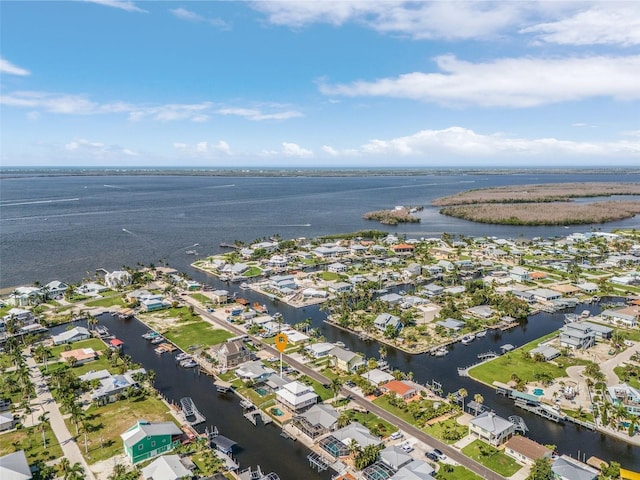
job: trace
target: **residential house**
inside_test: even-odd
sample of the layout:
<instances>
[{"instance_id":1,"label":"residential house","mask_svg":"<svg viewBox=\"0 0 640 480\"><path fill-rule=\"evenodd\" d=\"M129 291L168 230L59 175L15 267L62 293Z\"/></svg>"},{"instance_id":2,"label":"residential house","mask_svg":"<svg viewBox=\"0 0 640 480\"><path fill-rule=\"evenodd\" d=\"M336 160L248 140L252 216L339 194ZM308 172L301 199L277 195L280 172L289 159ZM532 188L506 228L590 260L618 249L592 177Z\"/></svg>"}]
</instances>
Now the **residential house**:
<instances>
[{"instance_id":1,"label":"residential house","mask_svg":"<svg viewBox=\"0 0 640 480\"><path fill-rule=\"evenodd\" d=\"M99 297L101 292L108 290L108 287L94 282L90 282L83 284L76 288L76 292L79 294L84 295L95 297Z\"/></svg>"},{"instance_id":2,"label":"residential house","mask_svg":"<svg viewBox=\"0 0 640 480\"><path fill-rule=\"evenodd\" d=\"M252 353L246 346L242 340L231 340L222 344L214 346L210 350L211 355L218 361L219 368L226 369L233 368L252 359Z\"/></svg>"},{"instance_id":3,"label":"residential house","mask_svg":"<svg viewBox=\"0 0 640 480\"><path fill-rule=\"evenodd\" d=\"M562 455L553 461L551 468L555 479L560 480L594 480L598 478L600 472L597 470L585 464L566 455Z\"/></svg>"},{"instance_id":4,"label":"residential house","mask_svg":"<svg viewBox=\"0 0 640 480\"><path fill-rule=\"evenodd\" d=\"M292 275L275 275L269 278L269 282L271 287L277 290L281 291L289 289L289 290L293 290L297 288L297 285L295 281L295 277Z\"/></svg>"},{"instance_id":5,"label":"residential house","mask_svg":"<svg viewBox=\"0 0 640 480\"><path fill-rule=\"evenodd\" d=\"M129 272L125 271L115 271L106 274L104 278L105 283L109 288L116 289L126 286L131 285L132 281L132 276Z\"/></svg>"},{"instance_id":6,"label":"residential house","mask_svg":"<svg viewBox=\"0 0 640 480\"><path fill-rule=\"evenodd\" d=\"M515 433L515 425L511 422L499 416L492 412L485 412L470 420L469 427L470 434L475 436L484 441L496 447L502 444L512 437Z\"/></svg>"},{"instance_id":7,"label":"residential house","mask_svg":"<svg viewBox=\"0 0 640 480\"><path fill-rule=\"evenodd\" d=\"M156 295L150 294L145 296L141 296L139 299L140 306L143 311L148 312L156 311L161 309L168 308L169 304L164 302L162 295Z\"/></svg>"},{"instance_id":8,"label":"residential house","mask_svg":"<svg viewBox=\"0 0 640 480\"><path fill-rule=\"evenodd\" d=\"M329 285L329 290L333 293L344 293L349 292L353 289L353 285L351 283L343 282L335 282Z\"/></svg>"},{"instance_id":9,"label":"residential house","mask_svg":"<svg viewBox=\"0 0 640 480\"><path fill-rule=\"evenodd\" d=\"M385 302L389 304L394 304L399 303L403 301L403 297L401 295L394 293L388 293L390 294L381 295L378 300Z\"/></svg>"},{"instance_id":10,"label":"residential house","mask_svg":"<svg viewBox=\"0 0 640 480\"><path fill-rule=\"evenodd\" d=\"M377 437L371 435L369 429L358 422L353 422L348 425L334 432L332 436L348 447L352 440L356 441L361 448L364 448L369 445L379 445L383 442Z\"/></svg>"},{"instance_id":11,"label":"residential house","mask_svg":"<svg viewBox=\"0 0 640 480\"><path fill-rule=\"evenodd\" d=\"M343 273L347 272L348 266L342 263L336 262L331 264L327 266L327 271L333 273Z\"/></svg>"},{"instance_id":12,"label":"residential house","mask_svg":"<svg viewBox=\"0 0 640 480\"><path fill-rule=\"evenodd\" d=\"M274 268L285 268L288 264L289 262L289 258L285 255L274 255L269 259L266 261L267 265Z\"/></svg>"},{"instance_id":13,"label":"residential house","mask_svg":"<svg viewBox=\"0 0 640 480\"><path fill-rule=\"evenodd\" d=\"M14 428L19 423L19 419L14 417L13 413L9 411L0 412L0 432L10 430ZM0 478L4 478L1 475Z\"/></svg>"},{"instance_id":14,"label":"residential house","mask_svg":"<svg viewBox=\"0 0 640 480\"><path fill-rule=\"evenodd\" d=\"M92 348L83 348L79 349L71 350L61 352L60 357L65 361L71 363L71 358L75 359L75 365L80 365L96 360L98 357L98 353Z\"/></svg>"},{"instance_id":15,"label":"residential house","mask_svg":"<svg viewBox=\"0 0 640 480\"><path fill-rule=\"evenodd\" d=\"M259 383L264 381L272 375L276 371L267 367L259 360L244 363L236 369L236 375L244 381L250 381L255 383Z\"/></svg>"},{"instance_id":16,"label":"residential house","mask_svg":"<svg viewBox=\"0 0 640 480\"><path fill-rule=\"evenodd\" d=\"M157 456L172 450L180 444L183 433L181 429L177 427L175 423L171 422L150 423L144 420L139 420L136 424L120 435L123 440L124 452L133 464L141 462Z\"/></svg>"},{"instance_id":17,"label":"residential house","mask_svg":"<svg viewBox=\"0 0 640 480\"><path fill-rule=\"evenodd\" d=\"M616 325L620 325L631 328L635 327L637 325L640 314L640 307L634 307L627 307L615 310L607 309L600 313L600 317L604 320Z\"/></svg>"},{"instance_id":18,"label":"residential house","mask_svg":"<svg viewBox=\"0 0 640 480\"><path fill-rule=\"evenodd\" d=\"M403 243L401 244L393 245L391 248L397 256L398 255L409 255L413 254L415 246L407 243Z\"/></svg>"},{"instance_id":19,"label":"residential house","mask_svg":"<svg viewBox=\"0 0 640 480\"><path fill-rule=\"evenodd\" d=\"M533 465L536 460L540 458L551 458L553 452L548 448L524 436L516 435L509 439L505 444L504 450L505 454L515 459L519 463L525 465Z\"/></svg>"},{"instance_id":20,"label":"residential house","mask_svg":"<svg viewBox=\"0 0 640 480\"><path fill-rule=\"evenodd\" d=\"M31 287L28 286L24 287L19 287L14 290L9 296L7 300L7 304L18 307L19 306L24 306L36 304L40 300L41 296L41 292L40 288L36 287Z\"/></svg>"},{"instance_id":21,"label":"residential house","mask_svg":"<svg viewBox=\"0 0 640 480\"><path fill-rule=\"evenodd\" d=\"M69 285L63 282L55 280L48 283L43 287L41 289L41 294L43 297L47 297L51 299L56 299L62 297L65 293L69 287Z\"/></svg>"},{"instance_id":22,"label":"residential house","mask_svg":"<svg viewBox=\"0 0 640 480\"><path fill-rule=\"evenodd\" d=\"M476 317L483 319L488 319L492 317L495 313L492 307L488 305L481 305L473 307L467 309L467 312Z\"/></svg>"},{"instance_id":23,"label":"residential house","mask_svg":"<svg viewBox=\"0 0 640 480\"><path fill-rule=\"evenodd\" d=\"M352 372L356 370L360 366L364 365L364 360L361 356L351 351L345 349L341 347L336 346L331 350L329 354L334 358L334 364L340 369L347 372Z\"/></svg>"},{"instance_id":24,"label":"residential house","mask_svg":"<svg viewBox=\"0 0 640 480\"><path fill-rule=\"evenodd\" d=\"M380 461L391 468L396 471L409 463L413 461L413 457L408 453L399 447L394 445L389 445L379 453Z\"/></svg>"},{"instance_id":25,"label":"residential house","mask_svg":"<svg viewBox=\"0 0 640 480\"><path fill-rule=\"evenodd\" d=\"M307 346L305 349L312 357L316 358L320 358L328 355L335 346L334 344L326 342L321 342L319 343L315 343Z\"/></svg>"},{"instance_id":26,"label":"residential house","mask_svg":"<svg viewBox=\"0 0 640 480\"><path fill-rule=\"evenodd\" d=\"M564 325L560 330L560 334L559 339L561 347L568 347L572 349L586 349L595 345L596 335L589 326L578 322L575 322Z\"/></svg>"},{"instance_id":27,"label":"residential house","mask_svg":"<svg viewBox=\"0 0 640 480\"><path fill-rule=\"evenodd\" d=\"M532 294L535 301L544 302L548 302L559 299L562 297L561 293L548 289L540 288L538 289L534 289L527 291Z\"/></svg>"},{"instance_id":28,"label":"residential house","mask_svg":"<svg viewBox=\"0 0 640 480\"><path fill-rule=\"evenodd\" d=\"M382 370L376 368L368 371L360 375L363 379L364 378L372 384L376 386L379 386L388 382L394 380L394 376Z\"/></svg>"},{"instance_id":29,"label":"residential house","mask_svg":"<svg viewBox=\"0 0 640 480\"><path fill-rule=\"evenodd\" d=\"M431 284L425 285L425 286L421 288L425 295L429 296L430 297L440 295L444 293L444 287L441 286L433 283Z\"/></svg>"},{"instance_id":30,"label":"residential house","mask_svg":"<svg viewBox=\"0 0 640 480\"><path fill-rule=\"evenodd\" d=\"M586 293L593 293L598 292L599 288L597 284L592 282L582 282L584 283L579 283L575 285L582 291Z\"/></svg>"},{"instance_id":31,"label":"residential house","mask_svg":"<svg viewBox=\"0 0 640 480\"><path fill-rule=\"evenodd\" d=\"M640 416L640 390L637 389L625 383L620 384L607 387L607 394L611 402L615 406L623 406L630 415L636 416Z\"/></svg>"},{"instance_id":32,"label":"residential house","mask_svg":"<svg viewBox=\"0 0 640 480\"><path fill-rule=\"evenodd\" d=\"M280 389L276 391L276 399L278 403L286 409L294 413L300 413L317 403L318 397L313 388L298 381L294 381L285 385Z\"/></svg>"},{"instance_id":33,"label":"residential house","mask_svg":"<svg viewBox=\"0 0 640 480\"><path fill-rule=\"evenodd\" d=\"M529 352L532 358L538 354L542 355L545 361L549 361L560 356L561 352L555 348L548 345L540 345Z\"/></svg>"},{"instance_id":34,"label":"residential house","mask_svg":"<svg viewBox=\"0 0 640 480\"><path fill-rule=\"evenodd\" d=\"M19 450L0 457L0 478L3 480L28 480L32 478L31 470L24 450Z\"/></svg>"},{"instance_id":35,"label":"residential house","mask_svg":"<svg viewBox=\"0 0 640 480\"><path fill-rule=\"evenodd\" d=\"M407 464L398 470L389 480L432 480L434 477L435 470L425 461L418 459Z\"/></svg>"},{"instance_id":36,"label":"residential house","mask_svg":"<svg viewBox=\"0 0 640 480\"><path fill-rule=\"evenodd\" d=\"M420 264L413 262L406 266L406 267L403 271L403 276L410 278L414 278L420 275L422 271L422 268Z\"/></svg>"},{"instance_id":37,"label":"residential house","mask_svg":"<svg viewBox=\"0 0 640 480\"><path fill-rule=\"evenodd\" d=\"M93 389L90 396L92 400L102 405L114 402L128 394L128 388L138 388L138 383L135 379L136 374L142 374L146 373L146 369L141 369L131 370L122 374L113 375L105 369L97 372L93 372L80 376L80 379L89 381L94 380L99 380L97 388Z\"/></svg>"},{"instance_id":38,"label":"residential house","mask_svg":"<svg viewBox=\"0 0 640 480\"><path fill-rule=\"evenodd\" d=\"M509 276L514 280L521 283L526 282L531 280L530 272L524 268L516 266L512 268L509 272Z\"/></svg>"},{"instance_id":39,"label":"residential house","mask_svg":"<svg viewBox=\"0 0 640 480\"><path fill-rule=\"evenodd\" d=\"M63 332L57 335L52 336L52 338L54 345L58 345L70 343L86 339L91 337L90 331L83 327L74 327L71 329Z\"/></svg>"},{"instance_id":40,"label":"residential house","mask_svg":"<svg viewBox=\"0 0 640 480\"><path fill-rule=\"evenodd\" d=\"M339 414L332 406L324 404L316 404L303 413L293 418L293 425L310 438L314 439L333 430L337 424Z\"/></svg>"},{"instance_id":41,"label":"residential house","mask_svg":"<svg viewBox=\"0 0 640 480\"><path fill-rule=\"evenodd\" d=\"M403 381L394 379L384 384L381 388L384 391L388 393L392 393L397 395L401 398L406 401L415 396L417 392L415 388L407 383Z\"/></svg>"},{"instance_id":42,"label":"residential house","mask_svg":"<svg viewBox=\"0 0 640 480\"><path fill-rule=\"evenodd\" d=\"M388 313L383 313L378 315L374 321L374 325L379 331L385 332L388 326L392 326L396 332L402 329L402 324L399 317Z\"/></svg>"},{"instance_id":43,"label":"residential house","mask_svg":"<svg viewBox=\"0 0 640 480\"><path fill-rule=\"evenodd\" d=\"M603 325L586 321L582 321L581 324L590 328L595 334L597 339L604 340L612 338L613 332L614 329Z\"/></svg>"},{"instance_id":44,"label":"residential house","mask_svg":"<svg viewBox=\"0 0 640 480\"><path fill-rule=\"evenodd\" d=\"M226 290L215 290L210 293L212 299L214 303L221 304L227 303L229 294L230 293Z\"/></svg>"},{"instance_id":45,"label":"residential house","mask_svg":"<svg viewBox=\"0 0 640 480\"><path fill-rule=\"evenodd\" d=\"M443 321L438 321L434 323L436 324L434 325L443 327L443 328L451 330L455 332L459 331L460 329L464 327L464 322L452 318L448 318Z\"/></svg>"},{"instance_id":46,"label":"residential house","mask_svg":"<svg viewBox=\"0 0 640 480\"><path fill-rule=\"evenodd\" d=\"M183 458L175 454L173 455L164 455L155 460L141 470L141 473L144 480L177 480L185 478L191 478L193 474L191 470L186 465L196 468L195 466L187 457Z\"/></svg>"}]
</instances>

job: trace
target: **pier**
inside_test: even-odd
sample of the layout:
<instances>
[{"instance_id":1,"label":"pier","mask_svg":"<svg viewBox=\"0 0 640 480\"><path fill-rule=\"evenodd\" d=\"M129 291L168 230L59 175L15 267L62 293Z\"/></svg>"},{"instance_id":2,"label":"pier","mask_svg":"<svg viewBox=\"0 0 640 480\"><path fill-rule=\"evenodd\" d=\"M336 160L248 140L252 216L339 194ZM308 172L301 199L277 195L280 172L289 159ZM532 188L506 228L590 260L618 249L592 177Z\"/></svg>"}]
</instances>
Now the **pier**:
<instances>
[{"instance_id":1,"label":"pier","mask_svg":"<svg viewBox=\"0 0 640 480\"><path fill-rule=\"evenodd\" d=\"M307 457L309 464L312 469L317 469L319 472L327 470L331 462L327 458L316 452L311 452Z\"/></svg>"},{"instance_id":2,"label":"pier","mask_svg":"<svg viewBox=\"0 0 640 480\"><path fill-rule=\"evenodd\" d=\"M184 416L186 421L191 425L196 425L205 422L206 420L205 416L201 414L195 405L190 397L184 397L180 399L181 410Z\"/></svg>"},{"instance_id":3,"label":"pier","mask_svg":"<svg viewBox=\"0 0 640 480\"><path fill-rule=\"evenodd\" d=\"M257 420L257 416L261 419L263 426L273 422L273 419L269 415L258 409L254 409L243 414L244 417L251 422L254 426L258 426Z\"/></svg>"},{"instance_id":4,"label":"pier","mask_svg":"<svg viewBox=\"0 0 640 480\"><path fill-rule=\"evenodd\" d=\"M514 400L514 405L556 423L563 423L567 418L567 416L557 408L541 403L537 396L515 390L514 390L506 386L498 386L496 389L496 393L506 396Z\"/></svg>"},{"instance_id":5,"label":"pier","mask_svg":"<svg viewBox=\"0 0 640 480\"><path fill-rule=\"evenodd\" d=\"M489 352L481 353L477 355L478 361L472 364L465 367L458 367L457 370L459 376L464 377L469 377L469 370L474 367L489 361L500 356L496 352L490 351Z\"/></svg>"}]
</instances>

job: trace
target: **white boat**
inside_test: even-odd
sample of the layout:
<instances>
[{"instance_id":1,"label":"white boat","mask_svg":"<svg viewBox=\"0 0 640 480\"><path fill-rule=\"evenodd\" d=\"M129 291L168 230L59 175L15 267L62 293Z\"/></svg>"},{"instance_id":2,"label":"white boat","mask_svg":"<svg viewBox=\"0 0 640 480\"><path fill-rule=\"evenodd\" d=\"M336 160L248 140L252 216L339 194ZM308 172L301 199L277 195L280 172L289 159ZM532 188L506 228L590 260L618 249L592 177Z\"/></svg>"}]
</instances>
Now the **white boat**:
<instances>
[{"instance_id":1,"label":"white boat","mask_svg":"<svg viewBox=\"0 0 640 480\"><path fill-rule=\"evenodd\" d=\"M335 345L339 347L344 348L345 346L344 342L338 341L339 342L335 342Z\"/></svg>"},{"instance_id":2,"label":"white boat","mask_svg":"<svg viewBox=\"0 0 640 480\"><path fill-rule=\"evenodd\" d=\"M157 335L151 339L151 344L158 344L164 341L165 339L161 335Z\"/></svg>"},{"instance_id":3,"label":"white boat","mask_svg":"<svg viewBox=\"0 0 640 480\"><path fill-rule=\"evenodd\" d=\"M568 313L564 315L564 323L566 324L575 322L579 320L580 320L581 317L578 315L574 313Z\"/></svg>"},{"instance_id":4,"label":"white boat","mask_svg":"<svg viewBox=\"0 0 640 480\"><path fill-rule=\"evenodd\" d=\"M481 331L477 333L476 334L476 338L481 338L486 336L487 332L487 330L483 330L485 331Z\"/></svg>"},{"instance_id":5,"label":"white boat","mask_svg":"<svg viewBox=\"0 0 640 480\"><path fill-rule=\"evenodd\" d=\"M432 355L438 357L442 357L448 354L448 349L445 347L440 347L432 353Z\"/></svg>"},{"instance_id":6,"label":"white boat","mask_svg":"<svg viewBox=\"0 0 640 480\"><path fill-rule=\"evenodd\" d=\"M240 284L239 288L243 290L249 290L250 288L249 284L245 282L244 282Z\"/></svg>"},{"instance_id":7,"label":"white boat","mask_svg":"<svg viewBox=\"0 0 640 480\"><path fill-rule=\"evenodd\" d=\"M197 362L191 358L189 358L180 362L180 366L184 368L192 368L196 366L197 366Z\"/></svg>"},{"instance_id":8,"label":"white boat","mask_svg":"<svg viewBox=\"0 0 640 480\"><path fill-rule=\"evenodd\" d=\"M583 310L580 315L582 319L583 318L588 318L591 314L592 313L588 310Z\"/></svg>"},{"instance_id":9,"label":"white boat","mask_svg":"<svg viewBox=\"0 0 640 480\"><path fill-rule=\"evenodd\" d=\"M461 339L461 342L466 345L467 345L473 341L474 339L474 335L470 334L466 334L468 335L464 335Z\"/></svg>"},{"instance_id":10,"label":"white boat","mask_svg":"<svg viewBox=\"0 0 640 480\"><path fill-rule=\"evenodd\" d=\"M196 250L187 250L185 253L185 254L190 255L196 255L198 254Z\"/></svg>"},{"instance_id":11,"label":"white boat","mask_svg":"<svg viewBox=\"0 0 640 480\"><path fill-rule=\"evenodd\" d=\"M180 362L186 359L191 358L191 356L185 352L181 352L175 356L175 360L178 362Z\"/></svg>"}]
</instances>

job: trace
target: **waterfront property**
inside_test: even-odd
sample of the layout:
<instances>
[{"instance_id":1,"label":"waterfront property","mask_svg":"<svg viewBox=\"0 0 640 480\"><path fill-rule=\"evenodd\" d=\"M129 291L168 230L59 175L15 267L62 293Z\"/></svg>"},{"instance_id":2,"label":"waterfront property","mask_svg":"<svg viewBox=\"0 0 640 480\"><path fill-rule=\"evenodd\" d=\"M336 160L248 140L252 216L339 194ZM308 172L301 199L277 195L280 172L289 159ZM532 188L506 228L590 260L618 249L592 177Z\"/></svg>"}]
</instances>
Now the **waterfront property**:
<instances>
[{"instance_id":1,"label":"waterfront property","mask_svg":"<svg viewBox=\"0 0 640 480\"><path fill-rule=\"evenodd\" d=\"M91 399L99 404L113 403L129 392L128 388L138 388L138 382L133 378L138 374L145 374L145 369L138 369L126 372L123 374L113 375L107 370L101 370L88 373L79 377L80 380L89 382L96 380L99 382L97 387L91 391Z\"/></svg>"},{"instance_id":2,"label":"waterfront property","mask_svg":"<svg viewBox=\"0 0 640 480\"><path fill-rule=\"evenodd\" d=\"M78 349L60 352L60 355L63 360L71 364L80 365L96 360L98 357L98 353L92 348L82 348Z\"/></svg>"},{"instance_id":3,"label":"waterfront property","mask_svg":"<svg viewBox=\"0 0 640 480\"><path fill-rule=\"evenodd\" d=\"M163 455L149 464L141 470L142 476L145 480L177 480L185 478L191 478L193 474L191 470L196 466L186 457L182 458L177 455ZM187 466L192 467L187 469Z\"/></svg>"},{"instance_id":4,"label":"waterfront property","mask_svg":"<svg viewBox=\"0 0 640 480\"><path fill-rule=\"evenodd\" d=\"M294 381L287 384L278 390L276 392L276 401L282 406L293 413L300 413L317 403L318 397L313 388L298 381Z\"/></svg>"},{"instance_id":5,"label":"waterfront property","mask_svg":"<svg viewBox=\"0 0 640 480\"><path fill-rule=\"evenodd\" d=\"M640 391L625 383L609 386L606 391L609 398L612 404L617 407L622 405L630 415L636 416L640 416Z\"/></svg>"},{"instance_id":6,"label":"waterfront property","mask_svg":"<svg viewBox=\"0 0 640 480\"><path fill-rule=\"evenodd\" d=\"M172 450L180 444L183 433L173 422L150 423L140 419L136 424L120 435L124 446L124 452L133 464L152 458L161 454Z\"/></svg>"},{"instance_id":7,"label":"waterfront property","mask_svg":"<svg viewBox=\"0 0 640 480\"><path fill-rule=\"evenodd\" d=\"M312 406L309 410L293 418L293 425L310 438L314 439L333 430L336 426L339 414L334 408L329 405L321 404L317 404Z\"/></svg>"},{"instance_id":8,"label":"waterfront property","mask_svg":"<svg viewBox=\"0 0 640 480\"><path fill-rule=\"evenodd\" d=\"M89 330L83 327L74 327L71 329L63 332L57 335L52 336L53 343L56 345L60 345L74 342L86 339L91 337Z\"/></svg>"},{"instance_id":9,"label":"waterfront property","mask_svg":"<svg viewBox=\"0 0 640 480\"><path fill-rule=\"evenodd\" d=\"M502 444L512 437L515 433L515 425L511 422L499 416L492 412L485 412L472 419L469 424L469 433L474 436L488 443L493 446L498 446Z\"/></svg>"},{"instance_id":10,"label":"waterfront property","mask_svg":"<svg viewBox=\"0 0 640 480\"><path fill-rule=\"evenodd\" d=\"M336 346L329 353L333 359L335 366L341 370L347 372L352 372L365 363L362 356L346 349Z\"/></svg>"},{"instance_id":11,"label":"waterfront property","mask_svg":"<svg viewBox=\"0 0 640 480\"><path fill-rule=\"evenodd\" d=\"M595 469L579 461L565 455L562 455L553 461L551 469L556 480L594 480L598 478L599 472Z\"/></svg>"},{"instance_id":12,"label":"waterfront property","mask_svg":"<svg viewBox=\"0 0 640 480\"><path fill-rule=\"evenodd\" d=\"M252 353L246 346L242 340L230 340L222 344L212 347L210 350L211 355L218 361L218 365L223 369L233 368L243 363L252 359Z\"/></svg>"},{"instance_id":13,"label":"waterfront property","mask_svg":"<svg viewBox=\"0 0 640 480\"><path fill-rule=\"evenodd\" d=\"M521 464L526 465L532 465L538 458L551 458L553 453L550 449L524 436L516 435L509 439L505 444L504 453L511 457Z\"/></svg>"}]
</instances>

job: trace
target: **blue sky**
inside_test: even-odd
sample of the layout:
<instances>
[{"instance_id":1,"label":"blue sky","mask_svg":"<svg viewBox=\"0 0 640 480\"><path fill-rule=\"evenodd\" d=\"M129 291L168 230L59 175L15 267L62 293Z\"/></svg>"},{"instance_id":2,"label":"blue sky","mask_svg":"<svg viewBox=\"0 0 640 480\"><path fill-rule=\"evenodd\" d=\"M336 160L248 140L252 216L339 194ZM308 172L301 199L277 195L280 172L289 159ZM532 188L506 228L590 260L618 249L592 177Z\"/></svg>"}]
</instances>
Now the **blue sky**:
<instances>
[{"instance_id":1,"label":"blue sky","mask_svg":"<svg viewBox=\"0 0 640 480\"><path fill-rule=\"evenodd\" d=\"M65 2L0 1L0 163L4 166L105 166L300 167L577 166L640 165L640 7L637 1L618 2L360 1L274 1L245 2L96 0Z\"/></svg>"}]
</instances>

